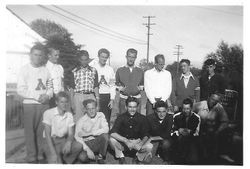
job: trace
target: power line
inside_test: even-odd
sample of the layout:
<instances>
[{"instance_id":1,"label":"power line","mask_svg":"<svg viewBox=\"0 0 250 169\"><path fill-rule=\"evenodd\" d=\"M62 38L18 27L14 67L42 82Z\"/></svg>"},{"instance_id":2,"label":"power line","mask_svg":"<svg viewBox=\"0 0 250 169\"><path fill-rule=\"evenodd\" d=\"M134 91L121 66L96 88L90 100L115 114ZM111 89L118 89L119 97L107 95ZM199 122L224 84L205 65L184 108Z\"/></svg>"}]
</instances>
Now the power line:
<instances>
[{"instance_id":1,"label":"power line","mask_svg":"<svg viewBox=\"0 0 250 169\"><path fill-rule=\"evenodd\" d=\"M127 35L123 34L120 33L105 27L99 25L93 22L82 17L71 12L69 12L69 11L55 5L51 5L58 9L64 12L80 19L85 21L98 27L113 33L119 35L119 36L123 36L137 41L140 41L144 43L146 42L140 39L135 38Z\"/></svg>"},{"instance_id":2,"label":"power line","mask_svg":"<svg viewBox=\"0 0 250 169\"><path fill-rule=\"evenodd\" d=\"M155 18L155 16L143 16L143 18L147 18L147 23L142 24L145 25L146 25L147 29L148 27L147 32L148 30L147 35L147 64L149 61L149 46L150 42L149 44L150 39L150 35L154 35L152 34L150 34L150 27L151 25L155 25L155 23L150 23L150 19L153 18Z\"/></svg>"},{"instance_id":3,"label":"power line","mask_svg":"<svg viewBox=\"0 0 250 169\"><path fill-rule=\"evenodd\" d=\"M109 35L109 36L117 38L121 40L128 41L133 43L142 44L140 45L145 45L145 43L137 42L132 40L117 36L99 29L94 27L78 21L79 20L76 20L70 17L64 15L59 12L56 11L52 9L46 7L42 5L37 5L40 7L44 9L53 13L55 13L60 16L69 19L67 20L73 21L79 24L89 28L96 31L101 32L101 33Z\"/></svg>"},{"instance_id":4,"label":"power line","mask_svg":"<svg viewBox=\"0 0 250 169\"><path fill-rule=\"evenodd\" d=\"M177 46L173 49L177 49L178 50L174 52L174 55L177 55L177 74L178 76L179 68L179 56L183 54L184 53L180 52L180 49L183 49L183 46L181 45L175 45Z\"/></svg>"}]
</instances>

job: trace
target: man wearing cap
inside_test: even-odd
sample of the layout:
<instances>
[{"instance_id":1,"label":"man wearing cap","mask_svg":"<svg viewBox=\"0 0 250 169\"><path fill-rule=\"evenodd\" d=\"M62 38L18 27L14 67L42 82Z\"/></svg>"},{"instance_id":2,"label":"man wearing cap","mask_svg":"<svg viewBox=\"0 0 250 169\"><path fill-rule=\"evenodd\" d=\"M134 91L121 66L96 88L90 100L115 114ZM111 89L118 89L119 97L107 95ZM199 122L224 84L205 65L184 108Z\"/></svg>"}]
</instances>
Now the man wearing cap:
<instances>
[{"instance_id":1,"label":"man wearing cap","mask_svg":"<svg viewBox=\"0 0 250 169\"><path fill-rule=\"evenodd\" d=\"M212 94L217 93L224 94L226 86L225 81L225 79L220 75L215 72L216 67L216 63L215 60L211 59L207 59L204 63L205 66L207 70L207 74L201 76L200 81L200 100L207 100L211 95Z\"/></svg>"},{"instance_id":2,"label":"man wearing cap","mask_svg":"<svg viewBox=\"0 0 250 169\"><path fill-rule=\"evenodd\" d=\"M194 76L190 70L190 60L186 59L182 59L180 62L180 66L182 73L181 75L177 75L173 80L173 95L172 100L174 107L174 111L177 112L182 105L183 100L186 98L190 98L193 100L197 99L196 98L195 94L195 90L198 90L199 86L199 79L195 76Z\"/></svg>"},{"instance_id":3,"label":"man wearing cap","mask_svg":"<svg viewBox=\"0 0 250 169\"><path fill-rule=\"evenodd\" d=\"M97 110L99 110L99 91L98 78L98 74L95 68L89 66L89 63L93 60L89 58L89 53L85 50L83 50L80 55L80 59L79 60L81 65L72 70L73 74L74 83L73 81L74 86L73 107L73 109L75 112L74 118L75 122L81 117L85 114L86 110L85 110L83 105L83 101L88 99L92 99L97 101Z\"/></svg>"},{"instance_id":4,"label":"man wearing cap","mask_svg":"<svg viewBox=\"0 0 250 169\"><path fill-rule=\"evenodd\" d=\"M144 79L144 73L142 69L138 67L135 66L135 61L137 57L137 50L131 48L129 49L128 49L126 53L127 65L119 68L118 69L116 73L116 86L117 86L120 93L119 112L122 113L126 112L125 107L125 100L129 97L127 96L132 96L138 99L139 100L138 111L140 113L140 105L141 96L140 91L144 90L143 89Z\"/></svg>"}]
</instances>

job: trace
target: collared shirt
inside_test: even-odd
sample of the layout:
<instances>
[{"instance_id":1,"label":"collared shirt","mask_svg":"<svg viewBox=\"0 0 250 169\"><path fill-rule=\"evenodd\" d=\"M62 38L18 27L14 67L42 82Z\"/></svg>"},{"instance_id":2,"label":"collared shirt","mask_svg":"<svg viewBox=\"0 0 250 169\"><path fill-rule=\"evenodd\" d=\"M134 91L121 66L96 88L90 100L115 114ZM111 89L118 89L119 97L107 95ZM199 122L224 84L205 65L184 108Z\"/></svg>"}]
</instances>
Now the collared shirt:
<instances>
[{"instance_id":1,"label":"collared shirt","mask_svg":"<svg viewBox=\"0 0 250 169\"><path fill-rule=\"evenodd\" d=\"M179 112L173 116L173 124L171 136L172 135L175 133L178 137L179 134L178 129L183 128L190 129L191 131L190 135L191 133L193 136L197 136L199 135L201 119L200 120L200 116L193 112L190 113L192 114L188 117L187 118L183 112Z\"/></svg>"},{"instance_id":2,"label":"collared shirt","mask_svg":"<svg viewBox=\"0 0 250 169\"><path fill-rule=\"evenodd\" d=\"M188 83L191 76L194 80L194 77L190 71L189 75L186 75L182 74L180 78L180 81L183 77L185 88L187 88Z\"/></svg>"},{"instance_id":3,"label":"collared shirt","mask_svg":"<svg viewBox=\"0 0 250 169\"><path fill-rule=\"evenodd\" d=\"M148 136L147 121L146 117L138 113L136 113L132 116L127 112L126 112L117 117L117 118L111 131L109 132L113 133L117 133L124 137L125 137L128 139L138 139L138 138L142 139L146 136Z\"/></svg>"},{"instance_id":4,"label":"collared shirt","mask_svg":"<svg viewBox=\"0 0 250 169\"><path fill-rule=\"evenodd\" d=\"M144 84L144 73L142 69L137 67L133 67L132 72L128 66L124 66L119 68L118 69L116 72L116 82L115 82L117 86L121 86L125 87L125 90L122 92L120 93L126 96L135 96L140 94L140 89L139 91L138 86L143 86Z\"/></svg>"},{"instance_id":5,"label":"collared shirt","mask_svg":"<svg viewBox=\"0 0 250 169\"><path fill-rule=\"evenodd\" d=\"M60 93L58 92L63 91L63 84L62 80L64 76L64 71L62 66L58 64L55 64L51 62L50 63L49 59L46 65L46 66L49 71L50 72L53 84L53 90L55 94Z\"/></svg>"},{"instance_id":6,"label":"collared shirt","mask_svg":"<svg viewBox=\"0 0 250 169\"><path fill-rule=\"evenodd\" d=\"M165 118L163 120L159 120L156 113L154 113L147 116L147 117L149 132L150 136L159 136L163 138L164 139L172 137L170 136L173 123L173 116L169 114L167 114Z\"/></svg>"},{"instance_id":7,"label":"collared shirt","mask_svg":"<svg viewBox=\"0 0 250 169\"><path fill-rule=\"evenodd\" d=\"M73 90L76 92L94 92L94 88L97 87L98 87L98 74L95 68L88 66L86 68L80 67L81 68L76 68L72 71L74 76L75 89Z\"/></svg>"},{"instance_id":8,"label":"collared shirt","mask_svg":"<svg viewBox=\"0 0 250 169\"><path fill-rule=\"evenodd\" d=\"M106 64L107 65L101 66L99 63L99 61L93 60L90 64L90 66L92 66L97 70L98 74L99 92L101 94L110 94L110 99L114 99L115 97L116 92L115 89L115 74L113 68Z\"/></svg>"},{"instance_id":9,"label":"collared shirt","mask_svg":"<svg viewBox=\"0 0 250 169\"><path fill-rule=\"evenodd\" d=\"M156 98L161 98L161 100L165 101L170 97L172 90L172 80L171 73L168 71L163 69L163 70L159 72L154 68L149 70L148 69L145 73L144 82L145 83L144 85L146 94L149 100L152 104L156 102L155 99Z\"/></svg>"},{"instance_id":10,"label":"collared shirt","mask_svg":"<svg viewBox=\"0 0 250 169\"><path fill-rule=\"evenodd\" d=\"M221 130L225 127L226 127L227 123L229 120L226 112L222 105L219 103L218 103L210 110L209 110L207 101L202 101L194 104L194 108L197 113L201 118L202 123L201 127L202 133L205 129L205 131L210 130L212 131Z\"/></svg>"},{"instance_id":11,"label":"collared shirt","mask_svg":"<svg viewBox=\"0 0 250 169\"><path fill-rule=\"evenodd\" d=\"M26 104L40 104L38 100L41 94L46 94L50 97L52 97L53 93L52 81L51 76L48 70L45 66L38 67L34 67L29 63L21 68L18 78L17 87L17 93L23 97L24 98L23 103Z\"/></svg>"},{"instance_id":12,"label":"collared shirt","mask_svg":"<svg viewBox=\"0 0 250 169\"><path fill-rule=\"evenodd\" d=\"M100 135L104 133L108 133L109 131L109 127L105 117L103 113L101 112L97 112L96 116L93 118L91 118L86 114L78 120L76 124L75 135L75 139L83 145L83 149L87 148L86 147L86 144L83 142L94 139L94 137L92 136L84 137L86 138L79 137L79 134L80 132L87 135L90 133L93 135Z\"/></svg>"},{"instance_id":13,"label":"collared shirt","mask_svg":"<svg viewBox=\"0 0 250 169\"><path fill-rule=\"evenodd\" d=\"M57 107L50 109L45 111L43 115L43 123L47 124L47 125L51 126L51 136L54 137L65 137L68 133L69 128L74 126L75 124L73 120L73 118L72 113L68 112L66 112L62 115L60 115Z\"/></svg>"}]
</instances>

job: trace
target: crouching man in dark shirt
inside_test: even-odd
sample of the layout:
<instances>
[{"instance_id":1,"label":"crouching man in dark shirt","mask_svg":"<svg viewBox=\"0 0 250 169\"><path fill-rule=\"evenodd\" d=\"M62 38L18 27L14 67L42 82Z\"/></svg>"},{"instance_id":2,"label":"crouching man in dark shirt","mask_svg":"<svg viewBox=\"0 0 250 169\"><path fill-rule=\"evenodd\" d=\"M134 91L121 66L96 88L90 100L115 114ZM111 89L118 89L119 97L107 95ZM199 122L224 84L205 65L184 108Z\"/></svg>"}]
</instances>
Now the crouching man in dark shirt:
<instances>
[{"instance_id":1,"label":"crouching man in dark shirt","mask_svg":"<svg viewBox=\"0 0 250 169\"><path fill-rule=\"evenodd\" d=\"M132 97L128 97L126 101L126 107L127 111L119 116L117 118L111 131L111 135L110 142L111 148L115 151L115 155L119 160L119 164L124 164L126 163L125 159L125 155L129 156L134 158L133 162L140 163L138 162L143 162L147 163L151 162L152 156L151 152L152 150L153 145L149 142L148 141L148 135L147 122L146 117L142 115L137 112L138 102L137 98Z\"/></svg>"},{"instance_id":2,"label":"crouching man in dark shirt","mask_svg":"<svg viewBox=\"0 0 250 169\"><path fill-rule=\"evenodd\" d=\"M193 112L192 113L192 109L193 103L191 99L188 98L183 100L182 111L174 115L173 120L173 125L172 132L171 134L173 138L175 143L174 147L175 151L175 162L181 164L197 164L198 160L198 146L197 148L200 125L200 116Z\"/></svg>"},{"instance_id":3,"label":"crouching man in dark shirt","mask_svg":"<svg viewBox=\"0 0 250 169\"><path fill-rule=\"evenodd\" d=\"M172 141L171 134L171 130L173 123L173 115L169 114L168 113L168 105L163 101L157 101L155 105L155 111L154 113L147 116L148 126L150 138L151 142L153 145L152 155L160 155L161 158L165 161L172 161L172 159L170 159Z\"/></svg>"}]
</instances>

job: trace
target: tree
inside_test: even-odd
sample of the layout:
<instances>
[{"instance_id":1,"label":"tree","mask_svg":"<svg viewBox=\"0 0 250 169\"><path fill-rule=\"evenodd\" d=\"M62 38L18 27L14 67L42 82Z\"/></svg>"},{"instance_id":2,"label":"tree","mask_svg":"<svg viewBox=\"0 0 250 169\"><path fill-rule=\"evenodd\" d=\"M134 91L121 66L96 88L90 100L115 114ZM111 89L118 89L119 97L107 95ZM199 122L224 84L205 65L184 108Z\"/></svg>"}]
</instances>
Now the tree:
<instances>
[{"instance_id":1,"label":"tree","mask_svg":"<svg viewBox=\"0 0 250 169\"><path fill-rule=\"evenodd\" d=\"M50 47L54 47L60 50L60 52L59 63L63 66L64 70L64 81L65 87L67 86L71 86L70 81L73 76L71 70L79 64L78 60L79 54L80 54L82 45L78 45L74 43L72 37L71 39L72 34L68 32L68 30L59 24L56 23L52 21L40 19L36 20L32 21L30 25L32 29L38 33L41 36L46 39L46 43L45 41L46 46Z\"/></svg>"},{"instance_id":2,"label":"tree","mask_svg":"<svg viewBox=\"0 0 250 169\"><path fill-rule=\"evenodd\" d=\"M154 67L154 63L152 62L147 63L147 59L141 59L139 65L140 68L144 70L142 71L145 71L153 68Z\"/></svg>"}]
</instances>

